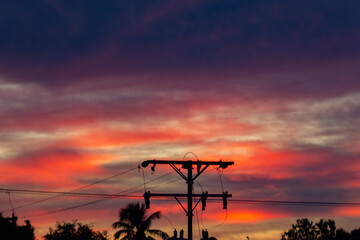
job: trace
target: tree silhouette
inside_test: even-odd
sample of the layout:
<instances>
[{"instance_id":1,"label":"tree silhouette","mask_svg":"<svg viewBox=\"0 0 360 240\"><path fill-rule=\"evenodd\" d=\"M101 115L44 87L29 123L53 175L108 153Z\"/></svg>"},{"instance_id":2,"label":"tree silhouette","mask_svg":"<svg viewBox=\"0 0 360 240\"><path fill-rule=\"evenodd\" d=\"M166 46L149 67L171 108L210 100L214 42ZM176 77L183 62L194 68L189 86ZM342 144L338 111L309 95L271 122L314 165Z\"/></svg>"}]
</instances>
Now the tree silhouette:
<instances>
[{"instance_id":1,"label":"tree silhouette","mask_svg":"<svg viewBox=\"0 0 360 240\"><path fill-rule=\"evenodd\" d=\"M317 240L317 231L316 227L313 223L313 222L305 218L306 219L300 219L296 220L296 224L292 224L292 228L287 232L284 233L281 240Z\"/></svg>"},{"instance_id":2,"label":"tree silhouette","mask_svg":"<svg viewBox=\"0 0 360 240\"><path fill-rule=\"evenodd\" d=\"M318 223L314 223L305 218L296 220L296 224L293 224L291 228L283 234L281 240L360 240L360 228L353 230L350 234L343 229L336 229L335 221L330 219L326 220L321 219Z\"/></svg>"},{"instance_id":3,"label":"tree silhouette","mask_svg":"<svg viewBox=\"0 0 360 240\"><path fill-rule=\"evenodd\" d=\"M316 225L317 229L318 237L319 240L328 240L335 239L336 235L336 228L335 221L333 220L324 221L322 218Z\"/></svg>"},{"instance_id":4,"label":"tree silhouette","mask_svg":"<svg viewBox=\"0 0 360 240\"><path fill-rule=\"evenodd\" d=\"M348 239L355 240L360 240L360 228L359 228L357 229L352 230L350 236L352 237Z\"/></svg>"},{"instance_id":5,"label":"tree silhouette","mask_svg":"<svg viewBox=\"0 0 360 240\"><path fill-rule=\"evenodd\" d=\"M346 240L350 239L351 236L350 233L346 232L345 230L340 228L341 229L336 230L336 238L334 239L339 240Z\"/></svg>"},{"instance_id":6,"label":"tree silhouette","mask_svg":"<svg viewBox=\"0 0 360 240\"><path fill-rule=\"evenodd\" d=\"M19 226L16 221L17 221L17 217L13 216L15 215L13 214L12 218L4 218L0 212L0 239L23 240L33 240L35 239L34 232L34 228L31 224L29 220L25 220L25 225Z\"/></svg>"},{"instance_id":7,"label":"tree silhouette","mask_svg":"<svg viewBox=\"0 0 360 240\"><path fill-rule=\"evenodd\" d=\"M72 221L71 223L67 222L59 223L59 221L56 225L56 229L49 228L49 232L44 237L45 240L106 240L108 239L107 232L103 231L105 232L94 231L91 226L77 222L77 220Z\"/></svg>"},{"instance_id":8,"label":"tree silhouette","mask_svg":"<svg viewBox=\"0 0 360 240\"><path fill-rule=\"evenodd\" d=\"M144 204L139 205L139 202L135 204L131 203L126 208L122 208L119 212L119 221L115 222L113 225L114 228L123 228L114 234L115 239L119 239L123 234L125 236L120 239L125 240L153 240L154 238L148 235L158 236L162 239L167 239L169 235L160 230L150 229L152 223L155 219L159 219L161 215L159 211L154 213L147 217L145 208Z\"/></svg>"}]
</instances>

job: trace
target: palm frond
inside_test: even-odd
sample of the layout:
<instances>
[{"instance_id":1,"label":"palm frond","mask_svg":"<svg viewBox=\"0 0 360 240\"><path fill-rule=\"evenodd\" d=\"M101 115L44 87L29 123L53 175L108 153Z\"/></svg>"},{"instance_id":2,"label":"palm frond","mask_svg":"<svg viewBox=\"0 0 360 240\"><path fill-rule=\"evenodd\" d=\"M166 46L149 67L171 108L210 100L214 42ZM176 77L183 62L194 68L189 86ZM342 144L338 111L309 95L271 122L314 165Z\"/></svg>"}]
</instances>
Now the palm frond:
<instances>
[{"instance_id":1,"label":"palm frond","mask_svg":"<svg viewBox=\"0 0 360 240\"><path fill-rule=\"evenodd\" d=\"M126 208L121 209L119 213L120 221L125 221L134 226L138 228L140 227L145 220L146 218L146 210L144 205L142 203L140 206L139 202L135 204L133 203L129 204Z\"/></svg>"},{"instance_id":2,"label":"palm frond","mask_svg":"<svg viewBox=\"0 0 360 240\"><path fill-rule=\"evenodd\" d=\"M161 215L159 211L157 212L156 212L152 214L142 223L141 228L145 230L150 228L152 223L155 219L159 219Z\"/></svg>"},{"instance_id":3,"label":"palm frond","mask_svg":"<svg viewBox=\"0 0 360 240\"><path fill-rule=\"evenodd\" d=\"M122 221L119 221L112 224L113 228L124 228L129 230L133 230L134 228L135 227L131 225Z\"/></svg>"},{"instance_id":4,"label":"palm frond","mask_svg":"<svg viewBox=\"0 0 360 240\"><path fill-rule=\"evenodd\" d=\"M135 232L131 230L125 229L121 230L120 230L115 233L114 236L115 239L118 239L120 236L125 234L125 236L121 239L127 240L125 239L129 239L126 237L133 237L135 234Z\"/></svg>"},{"instance_id":5,"label":"palm frond","mask_svg":"<svg viewBox=\"0 0 360 240\"><path fill-rule=\"evenodd\" d=\"M154 229L148 229L147 232L153 235L158 236L163 239L165 240L166 239L169 237L168 234L160 230Z\"/></svg>"}]
</instances>

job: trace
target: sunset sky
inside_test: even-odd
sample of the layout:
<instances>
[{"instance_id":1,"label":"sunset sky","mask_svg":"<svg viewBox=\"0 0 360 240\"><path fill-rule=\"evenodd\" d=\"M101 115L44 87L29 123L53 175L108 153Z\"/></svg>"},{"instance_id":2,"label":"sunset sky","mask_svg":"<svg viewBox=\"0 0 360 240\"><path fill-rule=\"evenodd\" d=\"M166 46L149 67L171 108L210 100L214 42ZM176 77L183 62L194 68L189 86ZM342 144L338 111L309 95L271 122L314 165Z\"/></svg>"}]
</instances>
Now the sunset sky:
<instances>
[{"instance_id":1,"label":"sunset sky","mask_svg":"<svg viewBox=\"0 0 360 240\"><path fill-rule=\"evenodd\" d=\"M69 210L64 209L99 200L94 198L60 196L35 204L30 204L55 195L9 193L20 223L30 218L39 239L58 221L78 220L83 223L92 223L95 229L104 229L114 233L110 225L118 219L118 210L135 201L143 201L143 173L137 169L138 164L147 159L167 159L182 160L187 152L185 159L216 161L235 161L234 165L224 170L221 176L225 191L233 194L233 199L345 202L360 202L360 14L360 1L323 1L257 1L225 0L117 1L113 0L95 1L20 0L0 2L0 188L53 191L72 191L122 172L126 173L75 192L108 193L121 193L139 196L139 199L108 200ZM315 221L321 218L333 218L338 226L350 230L360 227L360 208L340 207L289 206L229 203L227 213L220 202L209 202L206 211L198 210L194 217L194 238L199 239L199 229L207 228L210 235L223 240L252 239L278 240L297 218L307 217ZM185 181L168 166L157 166L154 173L149 167L144 169L146 189L158 193L186 193ZM165 216L153 226L172 234L173 228L186 230L187 217L175 200L155 200L151 201L151 211L160 210ZM219 172L210 166L194 186L195 193L201 193L201 187L210 193L222 193ZM11 216L9 195L0 191L0 211L5 216Z\"/></svg>"}]
</instances>

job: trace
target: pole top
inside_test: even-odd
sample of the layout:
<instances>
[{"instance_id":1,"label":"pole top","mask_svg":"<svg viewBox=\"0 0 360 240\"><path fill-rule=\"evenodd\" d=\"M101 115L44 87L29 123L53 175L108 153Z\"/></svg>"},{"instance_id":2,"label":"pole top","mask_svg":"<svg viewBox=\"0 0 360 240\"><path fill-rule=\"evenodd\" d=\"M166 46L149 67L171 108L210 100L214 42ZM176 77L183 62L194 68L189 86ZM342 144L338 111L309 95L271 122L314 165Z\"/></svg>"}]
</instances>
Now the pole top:
<instances>
[{"instance_id":1,"label":"pole top","mask_svg":"<svg viewBox=\"0 0 360 240\"><path fill-rule=\"evenodd\" d=\"M147 160L143 162L142 162L141 166L145 168L146 167L150 164L168 164L181 165L186 168L187 168L193 165L209 165L216 165L224 169L231 165L235 164L234 163L233 161L221 161L223 160L215 161L207 161L195 160L197 161L191 160L186 161L180 160L158 160L155 159L151 160Z\"/></svg>"}]
</instances>

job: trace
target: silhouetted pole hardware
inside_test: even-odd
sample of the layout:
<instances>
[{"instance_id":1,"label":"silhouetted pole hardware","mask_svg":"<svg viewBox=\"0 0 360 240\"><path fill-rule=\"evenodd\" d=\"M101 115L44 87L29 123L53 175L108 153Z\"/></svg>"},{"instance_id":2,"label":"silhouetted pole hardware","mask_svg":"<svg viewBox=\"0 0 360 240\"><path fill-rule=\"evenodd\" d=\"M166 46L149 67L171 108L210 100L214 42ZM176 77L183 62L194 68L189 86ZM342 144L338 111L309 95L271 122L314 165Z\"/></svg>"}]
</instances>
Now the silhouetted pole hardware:
<instances>
[{"instance_id":1,"label":"silhouetted pole hardware","mask_svg":"<svg viewBox=\"0 0 360 240\"><path fill-rule=\"evenodd\" d=\"M192 224L193 210L196 208L200 201L202 202L202 210L204 210L206 206L206 199L210 197L218 197L222 198L223 202L223 209L227 209L227 198L233 196L227 192L223 192L222 194L210 194L207 192L200 194L193 194L192 189L194 181L210 166L217 166L224 169L231 165L235 162L221 161L202 161L198 160L194 161L190 160L186 161L176 160L148 160L141 163L142 167L146 168L149 164L153 164L151 168L154 172L156 164L168 164L186 181L187 185L187 194L175 194L155 193L151 193L148 191L144 193L144 197L146 208L149 209L150 207L150 197L155 196L167 196L174 197L175 199L180 205L188 216L188 240L193 240L192 228ZM178 197L187 197L187 210L179 200ZM187 176L185 175L177 165L181 165L182 168L187 170ZM193 205L193 197L200 197L194 207ZM197 173L193 178L193 166L196 166Z\"/></svg>"},{"instance_id":2,"label":"silhouetted pole hardware","mask_svg":"<svg viewBox=\"0 0 360 240\"><path fill-rule=\"evenodd\" d=\"M6 218L3 219L10 221L12 221L10 222L14 225L16 225L16 222L18 219L17 215L16 217L13 211L11 219L10 217Z\"/></svg>"}]
</instances>

